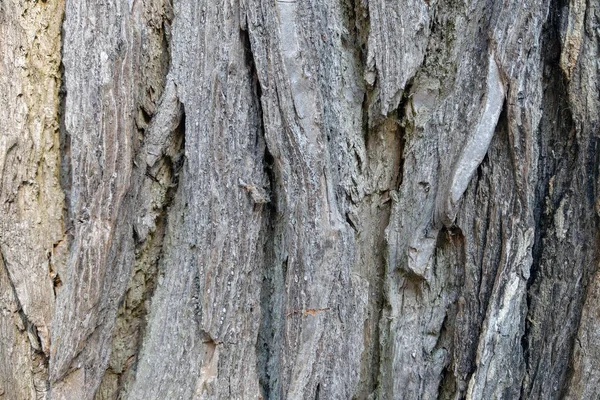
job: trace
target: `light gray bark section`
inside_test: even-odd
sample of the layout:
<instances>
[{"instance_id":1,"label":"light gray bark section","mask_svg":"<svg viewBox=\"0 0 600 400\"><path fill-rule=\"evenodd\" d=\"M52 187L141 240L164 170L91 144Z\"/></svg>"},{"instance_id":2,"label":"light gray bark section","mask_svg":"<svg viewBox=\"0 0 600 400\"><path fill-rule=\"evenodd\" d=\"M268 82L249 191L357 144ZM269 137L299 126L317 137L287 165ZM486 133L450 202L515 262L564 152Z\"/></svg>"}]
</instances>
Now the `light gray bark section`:
<instances>
[{"instance_id":1,"label":"light gray bark section","mask_svg":"<svg viewBox=\"0 0 600 400\"><path fill-rule=\"evenodd\" d=\"M134 265L134 249L137 241L143 243L154 230L173 172L164 171L164 161L147 167L147 147L151 145L153 155L158 153L171 164L178 163L176 136L171 133L151 134L148 143L140 142L139 131L146 128L143 113L152 114L165 85L161 76L163 60L147 27L154 22L145 14L150 11L162 16L161 6L119 1L100 3L67 2L65 15L63 57L66 97L64 101L64 136L69 148L64 157L64 168L68 170L65 186L69 194L68 222L71 235L63 288L59 290L53 324L52 356L50 360L50 376L53 398L93 398L103 377L109 358L119 302L123 299ZM173 87L168 87L163 106L164 112L159 114L155 124L173 130L179 123L177 105L167 104L172 98ZM157 185L158 177L165 181Z\"/></svg>"},{"instance_id":2,"label":"light gray bark section","mask_svg":"<svg viewBox=\"0 0 600 400\"><path fill-rule=\"evenodd\" d=\"M428 1L418 1L388 2L381 0L367 1L369 11L370 25L366 66L365 73L365 80L370 85L374 85L379 97L379 109L371 117L376 121L381 115L386 116L397 109L400 103L405 87L414 76L422 63L425 56L431 27L432 4Z\"/></svg>"},{"instance_id":3,"label":"light gray bark section","mask_svg":"<svg viewBox=\"0 0 600 400\"><path fill-rule=\"evenodd\" d=\"M442 215L437 217L447 226L451 226L455 218L457 205L465 191L474 173L486 154L494 133L505 100L504 85L501 79L493 52L489 57L488 64L488 70L486 78L486 97L480 118L472 134L467 139L456 163L450 179L448 193L440 199L443 207Z\"/></svg>"},{"instance_id":4,"label":"light gray bark section","mask_svg":"<svg viewBox=\"0 0 600 400\"><path fill-rule=\"evenodd\" d=\"M131 12L129 4L126 0L100 3L66 2L63 56L66 96L64 110L64 122L66 133L70 139L70 194L69 215L71 222L72 236L63 287L58 293L52 333L53 356L50 362L50 378L53 383L61 383L54 388L53 397L70 399L71 393L80 393L81 398L91 398L104 373L97 367L106 365L110 350L109 341L119 301L127 284L133 253L131 225L125 203L132 176L134 113L134 40L129 17L123 17Z\"/></svg>"},{"instance_id":5,"label":"light gray bark section","mask_svg":"<svg viewBox=\"0 0 600 400\"><path fill-rule=\"evenodd\" d=\"M356 76L346 60L353 54L341 44L346 30L340 5L335 3L313 4L294 2L249 1L247 6L249 35L261 90L264 130L267 146L274 160L273 172L276 216L274 230L271 284L275 293L270 302L272 338L267 369L270 380L265 388L273 398L350 397L357 388L363 344L361 339L367 295L366 281L352 273L355 260L355 239L350 226L345 220L348 204L341 186L353 175L351 154L347 147L359 136L361 125L360 91L351 84Z\"/></svg>"},{"instance_id":6,"label":"light gray bark section","mask_svg":"<svg viewBox=\"0 0 600 400\"><path fill-rule=\"evenodd\" d=\"M255 349L260 321L260 284L264 273L263 242L261 237L268 205L254 201L247 186L268 189L269 185L263 163L265 147L262 136L260 108L256 94L257 84L247 59L249 50L242 34L239 5L236 1L220 5L209 2L175 1L171 67L170 76L177 87L177 93L185 113L185 161L177 194L169 216L163 254L159 267L158 285L152 301L147 331L137 369L137 376L128 398L258 398L260 394ZM151 122L151 132L162 126ZM160 108L156 117L164 115Z\"/></svg>"}]
</instances>

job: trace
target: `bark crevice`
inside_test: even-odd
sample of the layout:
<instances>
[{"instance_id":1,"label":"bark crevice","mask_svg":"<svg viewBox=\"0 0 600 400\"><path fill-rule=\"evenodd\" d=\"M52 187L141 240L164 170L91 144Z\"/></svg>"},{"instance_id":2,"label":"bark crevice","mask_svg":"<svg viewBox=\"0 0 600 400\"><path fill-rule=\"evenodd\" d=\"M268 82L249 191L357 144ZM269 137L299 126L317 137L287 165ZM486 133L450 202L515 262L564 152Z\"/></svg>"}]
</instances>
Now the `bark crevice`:
<instances>
[{"instance_id":1,"label":"bark crevice","mask_svg":"<svg viewBox=\"0 0 600 400\"><path fill-rule=\"evenodd\" d=\"M39 335L36 325L29 319L24 310L17 294L17 291L13 281L4 256L0 248L0 263L12 291L12 296L16 305L16 312L21 321L20 327L17 323L18 329L23 331L27 335L30 351L29 355L32 367L31 371L33 381L31 382L37 399L46 399L49 388L48 374L49 360L50 355L44 352L43 340ZM0 389L2 382L0 380Z\"/></svg>"},{"instance_id":2,"label":"bark crevice","mask_svg":"<svg viewBox=\"0 0 600 400\"><path fill-rule=\"evenodd\" d=\"M273 366L277 351L277 342L274 337L276 331L275 326L277 318L274 306L277 268L275 264L274 241L275 226L278 222L277 215L278 194L276 188L276 175L274 169L275 160L269 149L265 136L264 115L261 83L258 76L249 32L246 22L240 31L242 39L246 64L252 80L252 87L253 99L256 103L259 123L259 134L265 142L262 166L269 185L266 195L268 200L263 204L256 204L262 206L264 214L260 237L264 261L260 287L260 324L257 336L255 348L259 386L262 398L267 399L273 398L272 387L276 387L278 377Z\"/></svg>"},{"instance_id":3,"label":"bark crevice","mask_svg":"<svg viewBox=\"0 0 600 400\"><path fill-rule=\"evenodd\" d=\"M129 198L133 221L130 231L134 256L126 290L119 305L111 341L111 355L101 383L95 393L95 399L126 398L133 384L145 333L147 329L148 315L160 273L160 266L165 252L164 245L170 211L180 186L180 177L185 159L185 140L186 118L185 110L178 97L176 84L169 78L171 63L170 27L172 20L172 6L169 1L160 4L162 8L159 15L148 14L153 4L144 2L138 12L144 23L144 30L140 40L149 48L160 53L145 54L149 63L142 66L141 75L142 84L136 89L137 111L135 122L132 183Z\"/></svg>"}]
</instances>

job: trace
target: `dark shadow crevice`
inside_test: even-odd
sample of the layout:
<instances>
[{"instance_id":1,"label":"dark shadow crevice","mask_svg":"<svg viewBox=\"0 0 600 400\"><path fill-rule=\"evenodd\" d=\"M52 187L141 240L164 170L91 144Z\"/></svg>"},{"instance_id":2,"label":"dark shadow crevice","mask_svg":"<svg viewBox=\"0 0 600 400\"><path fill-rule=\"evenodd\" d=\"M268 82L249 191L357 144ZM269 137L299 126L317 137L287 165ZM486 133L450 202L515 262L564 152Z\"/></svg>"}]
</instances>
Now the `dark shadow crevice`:
<instances>
[{"instance_id":1,"label":"dark shadow crevice","mask_svg":"<svg viewBox=\"0 0 600 400\"><path fill-rule=\"evenodd\" d=\"M562 262L572 245L568 236L562 239L558 237L557 219L562 217L564 207L569 207L569 212L589 215L594 208L595 189L590 191L589 182L595 182L590 176L587 180L588 184L581 188L574 182L582 174L587 175L590 168L590 159L584 160L585 154L597 154L595 149L590 152L582 146L594 146L594 139L586 143L576 133L577 125L570 109L569 84L564 72L560 69L561 33L569 6L566 0L553 0L549 6L549 14L542 31L542 59L543 77L542 119L536 136L539 149L537 185L535 189L534 218L535 233L532 254L533 260L527 284L527 310L524 333L521 339L525 365L525 376L520 395L523 399L544 396L549 392L548 385L556 388L552 393L561 399L565 394L573 369L571 360L564 359L566 354L572 356L587 285L593 273L589 267L578 271L577 263L585 261L588 243L580 243L580 254L572 253L568 264ZM561 346L553 350L553 364L550 370L546 356L549 346L555 347L556 340L561 340ZM587 236L586 230L591 224L582 221L569 229L582 230L581 235ZM551 304L560 300L566 295L570 296L569 305L559 304L553 313ZM562 332L565 325L573 327L567 335ZM548 291L548 287L557 288L565 285L570 288ZM591 164L598 165L597 160L592 160ZM542 333L538 326L545 326Z\"/></svg>"},{"instance_id":2,"label":"dark shadow crevice","mask_svg":"<svg viewBox=\"0 0 600 400\"><path fill-rule=\"evenodd\" d=\"M275 161L266 143L262 103L262 91L254 59L250 34L247 29L240 29L240 37L243 47L246 67L251 78L254 106L257 112L258 129L259 133L257 140L263 148L263 169L268 181L268 201L260 205L263 209L263 217L259 247L263 253L264 264L260 292L260 323L255 346L255 350L260 393L261 398L265 399L278 398L276 394L279 379L277 373L278 348L276 336L278 331L277 327L280 322L275 316L277 304L275 294L280 285L278 267L274 249L275 243L275 233L277 222L277 206L278 202L276 186ZM286 269L286 259L281 268Z\"/></svg>"}]
</instances>

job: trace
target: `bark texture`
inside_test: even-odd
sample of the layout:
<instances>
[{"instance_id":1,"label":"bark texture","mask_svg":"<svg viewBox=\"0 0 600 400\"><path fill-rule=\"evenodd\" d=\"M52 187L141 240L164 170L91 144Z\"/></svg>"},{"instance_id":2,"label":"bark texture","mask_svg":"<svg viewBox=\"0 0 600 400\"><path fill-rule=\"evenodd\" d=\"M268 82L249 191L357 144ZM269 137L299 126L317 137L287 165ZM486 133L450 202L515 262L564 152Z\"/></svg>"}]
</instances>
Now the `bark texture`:
<instances>
[{"instance_id":1,"label":"bark texture","mask_svg":"<svg viewBox=\"0 0 600 400\"><path fill-rule=\"evenodd\" d=\"M463 1L447 0L224 0L0 0L0 399L42 399L590 399L600 397L600 231L600 83L600 4L595 0Z\"/></svg>"}]
</instances>

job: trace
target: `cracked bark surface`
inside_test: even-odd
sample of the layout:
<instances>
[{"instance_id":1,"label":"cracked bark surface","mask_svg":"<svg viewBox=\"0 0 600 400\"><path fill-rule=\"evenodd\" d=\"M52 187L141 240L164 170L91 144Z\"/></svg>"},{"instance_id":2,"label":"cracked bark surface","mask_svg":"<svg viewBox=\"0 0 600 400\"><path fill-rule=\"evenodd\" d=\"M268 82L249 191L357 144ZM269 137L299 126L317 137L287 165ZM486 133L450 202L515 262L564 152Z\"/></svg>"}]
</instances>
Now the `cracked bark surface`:
<instances>
[{"instance_id":1,"label":"cracked bark surface","mask_svg":"<svg viewBox=\"0 0 600 400\"><path fill-rule=\"evenodd\" d=\"M221 1L169 0L47 1L3 0L0 9L0 399L489 399L575 399L600 397L599 261L600 5L594 0L475 1L468 3L451 0Z\"/></svg>"}]
</instances>

